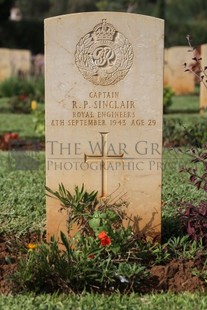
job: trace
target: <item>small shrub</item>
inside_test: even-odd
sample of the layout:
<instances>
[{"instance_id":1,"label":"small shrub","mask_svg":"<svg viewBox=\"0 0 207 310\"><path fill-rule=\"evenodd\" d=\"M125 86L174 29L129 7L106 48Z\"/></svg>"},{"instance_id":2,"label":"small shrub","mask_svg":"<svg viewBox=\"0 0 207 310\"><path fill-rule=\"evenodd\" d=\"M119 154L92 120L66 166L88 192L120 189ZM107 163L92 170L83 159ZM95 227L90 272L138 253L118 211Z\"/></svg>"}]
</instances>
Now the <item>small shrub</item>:
<instances>
[{"instance_id":1,"label":"small shrub","mask_svg":"<svg viewBox=\"0 0 207 310\"><path fill-rule=\"evenodd\" d=\"M197 241L201 240L206 247L207 243L207 201L203 201L196 205L190 202L186 202L182 204L182 208L180 216L180 221L183 227L186 232L192 239ZM207 192L207 151L206 149L199 151L193 149L191 153L192 158L191 162L199 166L200 170L198 170L198 167L188 168L183 168L181 172L185 172L189 174L189 180L198 190L202 190Z\"/></svg>"},{"instance_id":2,"label":"small shrub","mask_svg":"<svg viewBox=\"0 0 207 310\"><path fill-rule=\"evenodd\" d=\"M14 96L16 97L24 95L25 96L33 98L38 101L43 101L44 99L44 79L41 77L32 77L28 78L20 77L12 77L7 79L0 83L0 97L5 97L10 98Z\"/></svg>"},{"instance_id":3,"label":"small shrub","mask_svg":"<svg viewBox=\"0 0 207 310\"><path fill-rule=\"evenodd\" d=\"M164 87L163 102L163 112L166 113L168 112L169 108L172 105L173 101L172 99L174 95L173 89L172 91L171 87L167 86Z\"/></svg>"},{"instance_id":4,"label":"small shrub","mask_svg":"<svg viewBox=\"0 0 207 310\"><path fill-rule=\"evenodd\" d=\"M30 79L23 78L17 77L12 77L3 81L0 85L0 96L9 98L9 97L25 95L34 95L34 88L32 84Z\"/></svg>"},{"instance_id":5,"label":"small shrub","mask_svg":"<svg viewBox=\"0 0 207 310\"><path fill-rule=\"evenodd\" d=\"M20 96L15 96L10 98L8 102L9 106L10 106L11 112L16 113L30 113L31 111L30 105L31 99L26 95L18 95Z\"/></svg>"},{"instance_id":6,"label":"small shrub","mask_svg":"<svg viewBox=\"0 0 207 310\"><path fill-rule=\"evenodd\" d=\"M23 113L30 113L31 111L31 102L35 100L35 101L42 102L44 101L44 79L41 77L26 78L20 77L13 77L3 81L0 85L0 97L5 97L9 98L9 99L8 103L10 107L12 112Z\"/></svg>"},{"instance_id":7,"label":"small shrub","mask_svg":"<svg viewBox=\"0 0 207 310\"><path fill-rule=\"evenodd\" d=\"M85 290L92 290L100 292L104 291L111 292L117 290L127 292L135 290L140 292L140 283L144 283L148 276L148 273L142 261L146 260L146 253L150 253L149 257L155 255L149 246L144 246L144 242L139 240L130 227L124 228L122 222L126 215L122 208L126 208L126 203L120 200L115 203L110 204L109 198L103 201L98 201L96 192L89 193L82 188L75 187L75 194L73 195L61 184L58 191L55 192L47 188L49 195L56 198L60 201L62 209L69 210L68 215L68 235L74 224L78 226L78 232L74 237L69 237L61 232L61 240L65 250L59 251L58 244L52 237L50 244L42 244L35 248L29 250L26 258L20 261L18 265L18 269L13 278L14 281L19 288L24 290L43 291L48 291L53 292L54 290L79 292Z\"/></svg>"},{"instance_id":8,"label":"small shrub","mask_svg":"<svg viewBox=\"0 0 207 310\"><path fill-rule=\"evenodd\" d=\"M181 224L182 225L184 229L191 238L196 241L202 241L203 245L207 246L207 202L205 201L201 201L198 206L196 206L191 203L185 203L184 206L184 210L181 214L180 218Z\"/></svg>"},{"instance_id":9,"label":"small shrub","mask_svg":"<svg viewBox=\"0 0 207 310\"><path fill-rule=\"evenodd\" d=\"M192 124L185 126L181 119L176 119L172 118L174 119L164 119L163 126L163 142L164 146L185 146L204 147L207 142L207 124L206 120L201 120L200 122Z\"/></svg>"},{"instance_id":10,"label":"small shrub","mask_svg":"<svg viewBox=\"0 0 207 310\"><path fill-rule=\"evenodd\" d=\"M38 104L40 105L37 105L36 109L33 109L33 120L35 133L40 137L43 137L45 134L45 112L44 105L42 104Z\"/></svg>"}]
</instances>

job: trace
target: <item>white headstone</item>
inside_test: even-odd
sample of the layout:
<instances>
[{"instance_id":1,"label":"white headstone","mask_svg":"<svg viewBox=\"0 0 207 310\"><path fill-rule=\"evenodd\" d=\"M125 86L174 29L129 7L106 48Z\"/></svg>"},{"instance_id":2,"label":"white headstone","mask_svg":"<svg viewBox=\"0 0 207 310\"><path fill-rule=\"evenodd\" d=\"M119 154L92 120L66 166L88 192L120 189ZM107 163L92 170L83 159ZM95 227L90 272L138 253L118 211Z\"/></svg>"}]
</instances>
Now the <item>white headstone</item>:
<instances>
[{"instance_id":1,"label":"white headstone","mask_svg":"<svg viewBox=\"0 0 207 310\"><path fill-rule=\"evenodd\" d=\"M134 14L101 12L97 13L89 13L73 14L46 19L45 24L46 72L46 160L47 170L46 182L47 186L54 190L58 190L58 186L61 182L72 193L75 185L84 186L87 191L97 190L100 199L105 199L107 195L118 196L130 203L126 213L133 220L135 231L143 233L150 237L159 236L161 227L161 164L162 142L163 78L163 49L164 25L163 20L151 17ZM57 200L47 197L47 235L49 240L53 234L58 238L60 230L66 231L66 214L60 211L60 204Z\"/></svg>"},{"instance_id":2,"label":"white headstone","mask_svg":"<svg viewBox=\"0 0 207 310\"><path fill-rule=\"evenodd\" d=\"M189 47L185 46L181 46L183 47L172 47L168 49L167 50L165 54L165 75L166 73L165 81L165 85L167 85L171 87L174 92L178 95L187 94L193 93L195 84L194 79L195 79L194 74L193 74L189 72L185 72L184 63L186 63L189 65L193 62L192 59L192 53L188 53Z\"/></svg>"},{"instance_id":3,"label":"white headstone","mask_svg":"<svg viewBox=\"0 0 207 310\"><path fill-rule=\"evenodd\" d=\"M200 112L203 113L205 109L207 109L207 75L207 70L205 70L205 74L203 73L200 74L205 77L203 77L203 84L201 81L200 86ZM202 62L202 67L204 70L206 66L207 68L207 44L203 44L202 46L201 44L201 59L202 57L201 64Z\"/></svg>"},{"instance_id":4,"label":"white headstone","mask_svg":"<svg viewBox=\"0 0 207 310\"><path fill-rule=\"evenodd\" d=\"M0 48L0 82L3 81L11 76L12 72L12 70L10 60L10 49Z\"/></svg>"}]
</instances>

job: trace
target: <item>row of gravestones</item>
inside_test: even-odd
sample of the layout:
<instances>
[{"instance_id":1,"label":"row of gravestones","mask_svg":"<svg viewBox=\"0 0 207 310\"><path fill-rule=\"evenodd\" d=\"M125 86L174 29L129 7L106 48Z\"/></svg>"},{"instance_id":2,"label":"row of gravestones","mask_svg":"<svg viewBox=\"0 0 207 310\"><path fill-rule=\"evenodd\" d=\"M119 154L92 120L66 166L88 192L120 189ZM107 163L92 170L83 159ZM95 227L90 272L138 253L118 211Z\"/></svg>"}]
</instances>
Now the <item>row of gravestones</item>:
<instances>
[{"instance_id":1,"label":"row of gravestones","mask_svg":"<svg viewBox=\"0 0 207 310\"><path fill-rule=\"evenodd\" d=\"M192 49L188 47L173 47L165 50L164 55L164 85L170 86L174 92L178 95L183 94L189 94L194 92L196 75L189 71L191 70L195 71L199 75L200 68L199 63L201 63L203 70L207 65L207 44L203 44L205 45L201 45L199 52ZM206 88L204 84L207 84L204 77L204 83L201 82L200 85L200 110L202 113L207 106L207 93ZM198 63L194 58L196 57L197 59L201 58L201 62ZM200 74L205 76L205 72ZM191 69L188 71L184 71L186 69ZM186 65L184 68L184 63Z\"/></svg>"},{"instance_id":2,"label":"row of gravestones","mask_svg":"<svg viewBox=\"0 0 207 310\"><path fill-rule=\"evenodd\" d=\"M75 185L84 186L89 191L98 191L99 199L104 200L109 196L128 201L127 216L132 220L134 229L137 233L141 232L151 238L160 237L161 229L162 142L163 81L164 29L164 20L142 15L124 13L100 12L72 14L50 18L45 21L45 55L46 59L45 74L46 139L46 185L54 191L58 189L58 185L62 182L69 191L73 191ZM48 241L53 234L59 240L60 231L67 231L67 215L64 211L60 212L61 205L57 200L47 197L47 235ZM173 58L178 68L172 72L177 77L177 72L185 60L178 60L177 52ZM168 70L173 69L169 59L173 49L168 49L167 54ZM182 52L186 56L186 47ZM169 73L167 80L172 80Z\"/></svg>"},{"instance_id":3,"label":"row of gravestones","mask_svg":"<svg viewBox=\"0 0 207 310\"><path fill-rule=\"evenodd\" d=\"M44 55L39 54L39 55L32 56L30 51L28 50L22 50L12 49L0 48L0 82L4 80L13 76L26 76L31 74L38 75L43 75L44 71Z\"/></svg>"},{"instance_id":4,"label":"row of gravestones","mask_svg":"<svg viewBox=\"0 0 207 310\"><path fill-rule=\"evenodd\" d=\"M173 47L164 50L164 85L170 86L177 95L182 94L188 94L194 92L195 82L195 76L191 73L184 70L183 64L186 63L191 67L195 66L195 61L192 60L193 56L191 52L188 53L190 47ZM0 48L0 82L12 76L18 75L16 76L22 75L24 76L29 74L40 75L44 75L44 55L38 54L40 55L32 56L30 51L26 50L20 50L8 49ZM200 106L201 112L207 105L207 93L205 87L201 83L200 94ZM202 57L203 67L205 67L207 63L207 44L201 46L200 56Z\"/></svg>"}]
</instances>

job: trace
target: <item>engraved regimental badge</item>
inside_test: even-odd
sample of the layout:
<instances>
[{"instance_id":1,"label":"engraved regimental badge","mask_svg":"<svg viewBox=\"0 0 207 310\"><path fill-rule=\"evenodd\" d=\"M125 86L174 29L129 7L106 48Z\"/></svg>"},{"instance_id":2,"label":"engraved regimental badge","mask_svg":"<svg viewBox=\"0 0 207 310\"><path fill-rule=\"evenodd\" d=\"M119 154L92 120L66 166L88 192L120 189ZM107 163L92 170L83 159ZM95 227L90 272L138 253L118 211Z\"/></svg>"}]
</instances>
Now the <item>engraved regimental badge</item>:
<instances>
[{"instance_id":1,"label":"engraved regimental badge","mask_svg":"<svg viewBox=\"0 0 207 310\"><path fill-rule=\"evenodd\" d=\"M125 77L132 65L133 59L133 49L127 38L121 33L116 30L112 24L107 23L106 19L102 19L102 23L96 25L93 30L81 38L77 45L75 55L75 61L77 66L79 70L82 74L84 78L96 85L100 85L105 86L115 84L119 81Z\"/></svg>"}]
</instances>

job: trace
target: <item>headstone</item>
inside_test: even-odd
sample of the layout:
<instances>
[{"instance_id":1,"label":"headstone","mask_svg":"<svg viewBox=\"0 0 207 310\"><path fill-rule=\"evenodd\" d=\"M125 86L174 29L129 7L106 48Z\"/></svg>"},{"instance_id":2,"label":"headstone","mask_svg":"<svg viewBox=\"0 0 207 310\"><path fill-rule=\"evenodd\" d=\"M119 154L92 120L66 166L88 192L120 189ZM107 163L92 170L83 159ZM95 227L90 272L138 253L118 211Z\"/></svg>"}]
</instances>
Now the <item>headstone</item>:
<instances>
[{"instance_id":1,"label":"headstone","mask_svg":"<svg viewBox=\"0 0 207 310\"><path fill-rule=\"evenodd\" d=\"M172 47L168 49L165 58L165 67L167 71L167 81L166 85L170 86L175 93L175 94L180 95L185 94L189 94L194 92L194 76L193 74L189 72L185 72L184 66L184 62L190 65L193 61L192 60L192 53L188 53L189 48L188 46L184 46L182 47Z\"/></svg>"},{"instance_id":2,"label":"headstone","mask_svg":"<svg viewBox=\"0 0 207 310\"><path fill-rule=\"evenodd\" d=\"M28 50L20 50L12 49L11 51L10 49L11 57L12 75L17 76L25 76L29 74L31 70L31 52Z\"/></svg>"},{"instance_id":3,"label":"headstone","mask_svg":"<svg viewBox=\"0 0 207 310\"><path fill-rule=\"evenodd\" d=\"M45 24L46 72L46 185L53 190L57 190L61 182L69 191L74 192L75 185L81 187L83 183L85 188L89 192L97 189L100 200L109 195L119 197L128 202L127 214L133 221L134 229L138 232L145 234L149 237L159 236L161 228L161 163L162 141L163 79L163 49L164 25L163 20L151 17L126 13L110 13L101 12L91 13L72 14L46 19ZM48 241L53 234L58 240L60 231L66 231L66 213L60 211L60 202L47 196L47 235Z\"/></svg>"},{"instance_id":4,"label":"headstone","mask_svg":"<svg viewBox=\"0 0 207 310\"><path fill-rule=\"evenodd\" d=\"M201 81L200 86L200 112L203 113L206 108L207 110L207 89ZM201 55L202 61L201 61L203 69L207 66L207 44L203 44L202 46L201 44ZM204 80L205 85L207 85L207 75L206 77L205 75ZM207 70L206 69L205 74L207 74Z\"/></svg>"},{"instance_id":5,"label":"headstone","mask_svg":"<svg viewBox=\"0 0 207 310\"><path fill-rule=\"evenodd\" d=\"M11 68L10 59L10 49L0 48L0 82L1 82L10 77L12 72Z\"/></svg>"}]
</instances>

